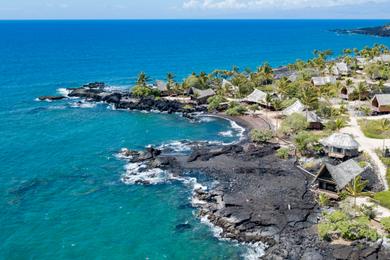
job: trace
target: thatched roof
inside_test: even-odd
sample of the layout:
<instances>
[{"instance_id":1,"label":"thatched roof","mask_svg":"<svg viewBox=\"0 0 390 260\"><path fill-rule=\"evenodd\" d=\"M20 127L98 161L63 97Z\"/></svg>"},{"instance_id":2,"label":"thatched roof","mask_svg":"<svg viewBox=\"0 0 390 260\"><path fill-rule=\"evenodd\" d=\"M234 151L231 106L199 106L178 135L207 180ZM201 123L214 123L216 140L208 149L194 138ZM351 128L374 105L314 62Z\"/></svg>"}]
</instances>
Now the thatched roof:
<instances>
[{"instance_id":1,"label":"thatched roof","mask_svg":"<svg viewBox=\"0 0 390 260\"><path fill-rule=\"evenodd\" d=\"M337 81L336 77L332 76L327 76L323 77L312 77L312 81L315 86L322 86L328 84L335 84Z\"/></svg>"},{"instance_id":2,"label":"thatched roof","mask_svg":"<svg viewBox=\"0 0 390 260\"><path fill-rule=\"evenodd\" d=\"M356 58L358 65L359 65L363 66L367 64L368 63L367 58L363 57L358 57Z\"/></svg>"},{"instance_id":3,"label":"thatched roof","mask_svg":"<svg viewBox=\"0 0 390 260\"><path fill-rule=\"evenodd\" d=\"M351 135L343 133L335 133L330 136L322 140L321 139L321 144L328 147L332 147L350 150L357 150L359 147L359 145L354 139Z\"/></svg>"},{"instance_id":4,"label":"thatched roof","mask_svg":"<svg viewBox=\"0 0 390 260\"><path fill-rule=\"evenodd\" d=\"M349 160L344 162L336 166L329 164L325 165L328 171L336 183L337 184L337 188L340 190L344 188L355 178L364 172L364 169L360 167L356 161L352 159Z\"/></svg>"},{"instance_id":5,"label":"thatched roof","mask_svg":"<svg viewBox=\"0 0 390 260\"><path fill-rule=\"evenodd\" d=\"M209 88L209 89L202 90L200 89L195 88L191 88L190 94L191 93L196 95L196 98L201 99L210 97L215 95L216 94L214 90Z\"/></svg>"},{"instance_id":6,"label":"thatched roof","mask_svg":"<svg viewBox=\"0 0 390 260\"><path fill-rule=\"evenodd\" d=\"M282 113L285 116L289 116L294 113L299 113L304 111L305 110L305 106L298 100L291 105L283 110Z\"/></svg>"},{"instance_id":7,"label":"thatched roof","mask_svg":"<svg viewBox=\"0 0 390 260\"><path fill-rule=\"evenodd\" d=\"M160 91L166 91L168 90L167 85L167 83L161 80L157 80L155 85L153 86Z\"/></svg>"},{"instance_id":8,"label":"thatched roof","mask_svg":"<svg viewBox=\"0 0 390 260\"><path fill-rule=\"evenodd\" d=\"M389 63L390 61L390 54L383 54L379 56L374 58L374 61L381 61L379 62Z\"/></svg>"},{"instance_id":9,"label":"thatched roof","mask_svg":"<svg viewBox=\"0 0 390 260\"><path fill-rule=\"evenodd\" d=\"M376 94L373 98L373 100L376 99L378 103L378 106L389 106L390 104L390 94Z\"/></svg>"},{"instance_id":10,"label":"thatched roof","mask_svg":"<svg viewBox=\"0 0 390 260\"><path fill-rule=\"evenodd\" d=\"M335 64L332 68L332 72L336 75L344 75L348 74L350 70L349 69L348 65L344 62L339 62Z\"/></svg>"},{"instance_id":11,"label":"thatched roof","mask_svg":"<svg viewBox=\"0 0 390 260\"><path fill-rule=\"evenodd\" d=\"M322 119L313 111L306 111L302 113L306 118L309 123L313 123L322 122Z\"/></svg>"},{"instance_id":12,"label":"thatched roof","mask_svg":"<svg viewBox=\"0 0 390 260\"><path fill-rule=\"evenodd\" d=\"M244 99L244 101L255 103L261 104L265 104L266 102L266 98L267 94L261 90L255 89L251 94Z\"/></svg>"}]
</instances>

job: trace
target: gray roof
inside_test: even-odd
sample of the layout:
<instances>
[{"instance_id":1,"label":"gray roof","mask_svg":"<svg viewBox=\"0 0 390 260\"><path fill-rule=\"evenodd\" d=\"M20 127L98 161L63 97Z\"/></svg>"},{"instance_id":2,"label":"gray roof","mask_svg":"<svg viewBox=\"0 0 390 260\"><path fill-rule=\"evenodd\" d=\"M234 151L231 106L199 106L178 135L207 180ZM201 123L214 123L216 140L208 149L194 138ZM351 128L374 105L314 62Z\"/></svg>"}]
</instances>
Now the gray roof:
<instances>
[{"instance_id":1,"label":"gray roof","mask_svg":"<svg viewBox=\"0 0 390 260\"><path fill-rule=\"evenodd\" d=\"M305 111L307 112L303 112L303 114L306 118L309 123L323 122L322 121L322 119L313 111Z\"/></svg>"},{"instance_id":2,"label":"gray roof","mask_svg":"<svg viewBox=\"0 0 390 260\"><path fill-rule=\"evenodd\" d=\"M322 86L328 84L335 84L337 80L334 76L326 76L324 77L312 77L312 81L315 86Z\"/></svg>"},{"instance_id":3,"label":"gray roof","mask_svg":"<svg viewBox=\"0 0 390 260\"><path fill-rule=\"evenodd\" d=\"M376 57L375 56L374 61L380 61L385 63L389 63L390 61L390 54L383 54L378 57Z\"/></svg>"},{"instance_id":4,"label":"gray roof","mask_svg":"<svg viewBox=\"0 0 390 260\"><path fill-rule=\"evenodd\" d=\"M351 135L344 133L334 133L328 137L322 140L321 139L321 144L325 146L338 148L350 150L357 150L359 147L359 145L354 139Z\"/></svg>"},{"instance_id":5,"label":"gray roof","mask_svg":"<svg viewBox=\"0 0 390 260\"><path fill-rule=\"evenodd\" d=\"M154 87L159 90L162 91L166 91L168 90L167 85L167 83L161 80L157 80L156 83L156 85Z\"/></svg>"},{"instance_id":6,"label":"gray roof","mask_svg":"<svg viewBox=\"0 0 390 260\"><path fill-rule=\"evenodd\" d=\"M390 94L376 94L373 99L376 99L378 103L379 106L388 105L390 105Z\"/></svg>"},{"instance_id":7,"label":"gray roof","mask_svg":"<svg viewBox=\"0 0 390 260\"><path fill-rule=\"evenodd\" d=\"M332 68L333 73L336 75L348 74L350 70L349 69L348 65L344 62L339 62L335 64Z\"/></svg>"},{"instance_id":8,"label":"gray roof","mask_svg":"<svg viewBox=\"0 0 390 260\"><path fill-rule=\"evenodd\" d=\"M267 94L261 90L255 89L251 94L244 99L246 101L255 103L264 104Z\"/></svg>"},{"instance_id":9,"label":"gray roof","mask_svg":"<svg viewBox=\"0 0 390 260\"><path fill-rule=\"evenodd\" d=\"M364 172L364 169L360 167L356 161L352 159L349 160L344 162L336 166L329 164L325 164L330 174L336 183L339 190L343 189L346 186L355 178Z\"/></svg>"},{"instance_id":10,"label":"gray roof","mask_svg":"<svg viewBox=\"0 0 390 260\"><path fill-rule=\"evenodd\" d=\"M305 110L305 106L298 100L291 105L283 110L282 113L285 116L289 116L294 113L299 113L304 111Z\"/></svg>"},{"instance_id":11,"label":"gray roof","mask_svg":"<svg viewBox=\"0 0 390 260\"><path fill-rule=\"evenodd\" d=\"M192 88L192 92L196 95L196 97L200 99L201 98L205 98L213 96L216 94L214 90L210 88L208 89L203 90L195 88Z\"/></svg>"}]
</instances>

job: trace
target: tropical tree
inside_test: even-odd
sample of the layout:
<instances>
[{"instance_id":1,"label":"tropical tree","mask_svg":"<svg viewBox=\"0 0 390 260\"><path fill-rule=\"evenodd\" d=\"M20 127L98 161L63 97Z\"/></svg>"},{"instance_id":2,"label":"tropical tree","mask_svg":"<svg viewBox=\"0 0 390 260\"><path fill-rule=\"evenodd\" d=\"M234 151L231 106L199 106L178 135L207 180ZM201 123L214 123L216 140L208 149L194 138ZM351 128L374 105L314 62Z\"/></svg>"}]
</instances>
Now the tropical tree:
<instances>
[{"instance_id":1,"label":"tropical tree","mask_svg":"<svg viewBox=\"0 0 390 260\"><path fill-rule=\"evenodd\" d=\"M148 76L143 72L141 72L138 76L137 81L137 85L140 86L144 87L146 86L148 81L150 80L149 76Z\"/></svg>"},{"instance_id":2,"label":"tropical tree","mask_svg":"<svg viewBox=\"0 0 390 260\"><path fill-rule=\"evenodd\" d=\"M362 100L363 96L367 96L366 95L368 91L368 89L365 83L364 82L360 82L356 88L355 91L358 96L358 99L361 100Z\"/></svg>"},{"instance_id":3,"label":"tropical tree","mask_svg":"<svg viewBox=\"0 0 390 260\"><path fill-rule=\"evenodd\" d=\"M169 91L174 88L175 84L175 80L174 82L175 75L173 73L169 72L168 74L167 72L167 88Z\"/></svg>"},{"instance_id":4,"label":"tropical tree","mask_svg":"<svg viewBox=\"0 0 390 260\"><path fill-rule=\"evenodd\" d=\"M342 118L336 118L335 122L334 120L335 126L335 130L337 130L338 131L347 126L347 125L346 121Z\"/></svg>"},{"instance_id":5,"label":"tropical tree","mask_svg":"<svg viewBox=\"0 0 390 260\"><path fill-rule=\"evenodd\" d=\"M300 99L303 104L307 107L311 109L315 107L318 103L318 98L317 91L312 87L308 85L304 85L301 89L301 94Z\"/></svg>"},{"instance_id":6,"label":"tropical tree","mask_svg":"<svg viewBox=\"0 0 390 260\"><path fill-rule=\"evenodd\" d=\"M367 192L363 192L368 183L368 180L362 181L362 177L361 176L357 176L357 177L353 179L353 181L348 184L345 189L348 195L354 198L354 204L356 207L356 198L360 196L362 196L368 194Z\"/></svg>"}]
</instances>

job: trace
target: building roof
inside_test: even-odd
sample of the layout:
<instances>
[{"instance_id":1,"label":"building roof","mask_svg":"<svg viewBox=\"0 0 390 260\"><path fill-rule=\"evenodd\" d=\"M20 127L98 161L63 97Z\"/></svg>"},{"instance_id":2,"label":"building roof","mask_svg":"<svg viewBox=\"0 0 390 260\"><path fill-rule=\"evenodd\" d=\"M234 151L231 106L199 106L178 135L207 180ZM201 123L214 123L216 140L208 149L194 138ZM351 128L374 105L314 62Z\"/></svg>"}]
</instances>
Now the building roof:
<instances>
[{"instance_id":1,"label":"building roof","mask_svg":"<svg viewBox=\"0 0 390 260\"><path fill-rule=\"evenodd\" d=\"M210 97L215 95L216 94L214 90L210 88L208 89L203 90L199 89L193 87L192 89L191 87L192 93L193 93L197 96L195 97L199 99Z\"/></svg>"},{"instance_id":2,"label":"building roof","mask_svg":"<svg viewBox=\"0 0 390 260\"><path fill-rule=\"evenodd\" d=\"M157 80L155 85L153 86L157 89L161 91L166 91L168 90L167 85L167 83L166 82L161 80Z\"/></svg>"},{"instance_id":3,"label":"building roof","mask_svg":"<svg viewBox=\"0 0 390 260\"><path fill-rule=\"evenodd\" d=\"M244 101L255 103L264 104L266 99L267 94L261 90L255 89L252 93L245 98Z\"/></svg>"},{"instance_id":4,"label":"building roof","mask_svg":"<svg viewBox=\"0 0 390 260\"><path fill-rule=\"evenodd\" d=\"M283 110L282 113L285 116L289 116L294 113L299 113L304 111L305 110L305 106L299 101L301 100L296 100L293 104Z\"/></svg>"},{"instance_id":5,"label":"building roof","mask_svg":"<svg viewBox=\"0 0 390 260\"><path fill-rule=\"evenodd\" d=\"M355 178L364 172L364 169L360 167L356 161L352 159L349 160L344 162L340 164L335 166L330 164L325 164L326 167L328 171L336 183L338 189L340 190L344 188Z\"/></svg>"},{"instance_id":6,"label":"building roof","mask_svg":"<svg viewBox=\"0 0 390 260\"><path fill-rule=\"evenodd\" d=\"M338 148L350 150L358 149L359 145L354 139L351 135L344 133L333 133L333 134L326 138L321 140L321 144L325 146Z\"/></svg>"},{"instance_id":7,"label":"building roof","mask_svg":"<svg viewBox=\"0 0 390 260\"><path fill-rule=\"evenodd\" d=\"M376 94L373 98L373 100L376 99L378 103L378 106L390 105L390 94Z\"/></svg>"},{"instance_id":8,"label":"building roof","mask_svg":"<svg viewBox=\"0 0 390 260\"><path fill-rule=\"evenodd\" d=\"M390 54L383 54L379 56L374 58L374 61L381 61L379 62L389 63L390 61Z\"/></svg>"},{"instance_id":9,"label":"building roof","mask_svg":"<svg viewBox=\"0 0 390 260\"><path fill-rule=\"evenodd\" d=\"M313 123L322 122L322 119L313 111L306 111L301 113L306 117L306 119L309 123Z\"/></svg>"},{"instance_id":10,"label":"building roof","mask_svg":"<svg viewBox=\"0 0 390 260\"><path fill-rule=\"evenodd\" d=\"M367 62L367 58L363 57L356 57L356 59L359 65L365 65L369 62Z\"/></svg>"},{"instance_id":11,"label":"building roof","mask_svg":"<svg viewBox=\"0 0 390 260\"><path fill-rule=\"evenodd\" d=\"M333 73L336 75L344 74L348 74L349 73L349 69L348 65L344 62L337 62L339 63L335 63L335 64L332 68Z\"/></svg>"},{"instance_id":12,"label":"building roof","mask_svg":"<svg viewBox=\"0 0 390 260\"><path fill-rule=\"evenodd\" d=\"M328 84L335 84L337 80L336 77L332 76L327 76L323 77L312 77L312 81L315 86L322 86Z\"/></svg>"}]
</instances>

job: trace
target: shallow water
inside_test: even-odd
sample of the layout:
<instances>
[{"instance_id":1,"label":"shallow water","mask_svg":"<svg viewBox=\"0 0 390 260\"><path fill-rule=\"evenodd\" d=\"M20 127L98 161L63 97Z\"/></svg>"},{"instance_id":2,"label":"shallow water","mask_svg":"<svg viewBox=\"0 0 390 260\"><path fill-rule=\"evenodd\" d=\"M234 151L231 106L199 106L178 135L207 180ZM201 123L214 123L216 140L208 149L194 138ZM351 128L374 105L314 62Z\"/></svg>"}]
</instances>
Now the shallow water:
<instances>
[{"instance_id":1,"label":"shallow water","mask_svg":"<svg viewBox=\"0 0 390 260\"><path fill-rule=\"evenodd\" d=\"M163 77L170 70L180 79L194 71L210 71L216 68L230 68L233 64L254 67L264 61L279 65L310 56L313 49L359 47L377 42L390 43L390 39L334 34L329 29L381 24L383 21L82 21L18 21L14 22L2 21L0 25L0 207L0 258L11 259L108 259L165 259L240 259L247 249L229 242L216 240L211 229L194 216L194 210L190 205L191 187L177 181L150 186L126 185L120 180L125 171L125 162L118 159L115 154L123 147L142 149L147 145L159 145L185 139L232 142L238 138L238 132L227 121L214 118L193 123L176 115L115 111L104 105L73 107L75 100L55 102L34 102L37 96L56 93L57 88L78 86L89 81L104 81L114 86L129 87L138 71L144 70L155 79ZM177 229L176 225L190 223L190 228Z\"/></svg>"}]
</instances>

